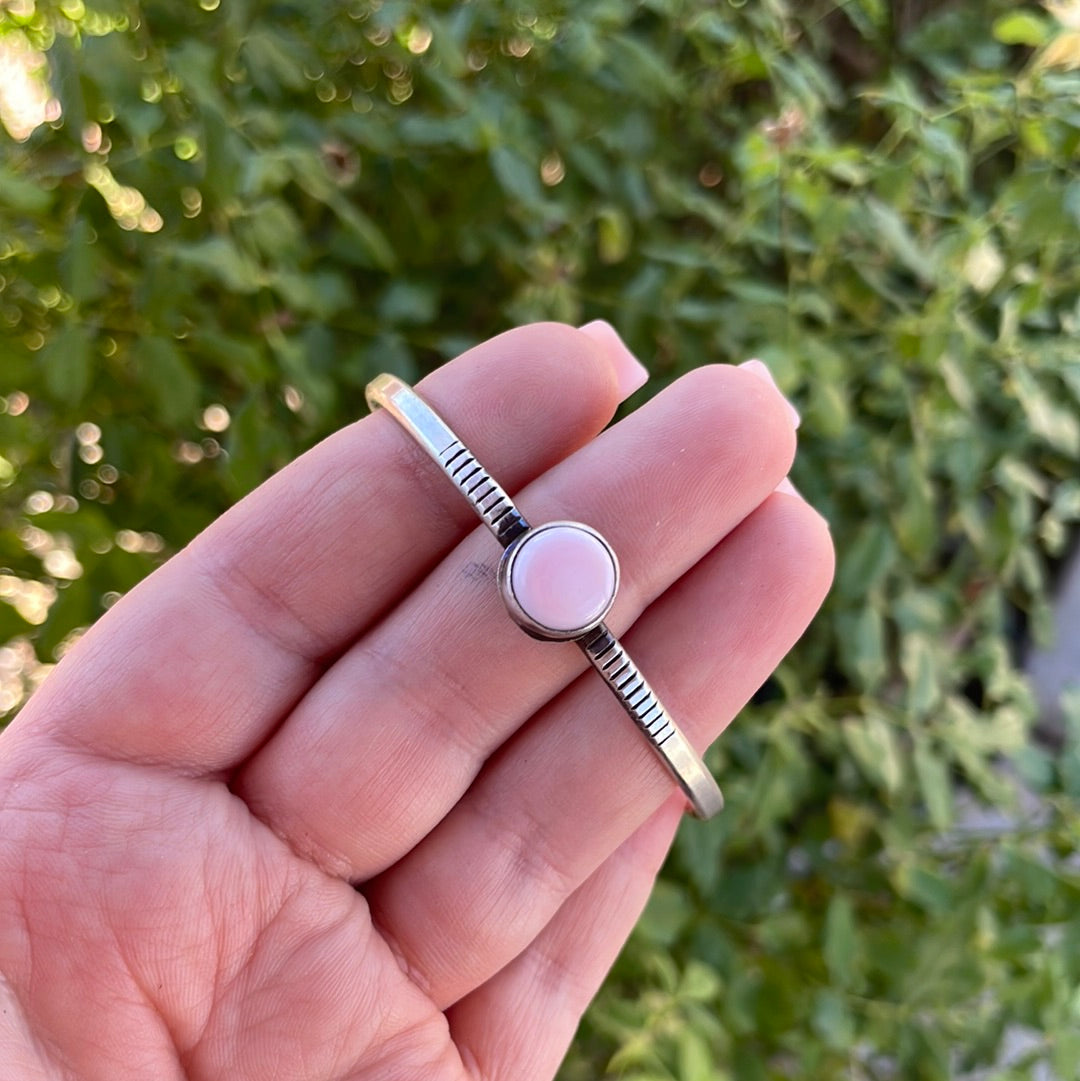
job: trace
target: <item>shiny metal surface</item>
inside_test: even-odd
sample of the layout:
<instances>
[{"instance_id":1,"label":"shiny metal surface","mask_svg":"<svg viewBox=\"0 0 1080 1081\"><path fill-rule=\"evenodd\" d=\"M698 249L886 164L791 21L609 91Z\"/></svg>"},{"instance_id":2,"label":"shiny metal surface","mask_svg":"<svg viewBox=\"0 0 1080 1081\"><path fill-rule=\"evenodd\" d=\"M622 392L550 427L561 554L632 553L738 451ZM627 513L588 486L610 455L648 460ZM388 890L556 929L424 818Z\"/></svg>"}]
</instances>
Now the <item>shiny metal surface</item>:
<instances>
[{"instance_id":1,"label":"shiny metal surface","mask_svg":"<svg viewBox=\"0 0 1080 1081\"><path fill-rule=\"evenodd\" d=\"M714 778L611 631L602 622L573 638L682 789L695 815L705 820L723 809L723 796ZM365 390L369 407L387 410L441 468L464 496L505 550L531 529L510 498L457 437L450 427L402 380L384 373L370 382ZM519 617L505 584L511 551L506 551L500 570L500 587L513 617L535 638L553 637Z\"/></svg>"},{"instance_id":2,"label":"shiny metal surface","mask_svg":"<svg viewBox=\"0 0 1080 1081\"><path fill-rule=\"evenodd\" d=\"M723 809L724 803L722 792L700 757L660 702L657 696L617 639L605 625L601 624L595 631L577 640L578 645L608 685L631 718L645 736L686 795L694 812L699 818L708 819Z\"/></svg>"},{"instance_id":3,"label":"shiny metal surface","mask_svg":"<svg viewBox=\"0 0 1080 1081\"><path fill-rule=\"evenodd\" d=\"M507 494L471 454L449 427L405 382L391 375L381 374L369 383L366 389L366 398L370 408L383 407L405 428L457 486L480 518L505 548L528 529L529 525L515 507Z\"/></svg>"}]
</instances>

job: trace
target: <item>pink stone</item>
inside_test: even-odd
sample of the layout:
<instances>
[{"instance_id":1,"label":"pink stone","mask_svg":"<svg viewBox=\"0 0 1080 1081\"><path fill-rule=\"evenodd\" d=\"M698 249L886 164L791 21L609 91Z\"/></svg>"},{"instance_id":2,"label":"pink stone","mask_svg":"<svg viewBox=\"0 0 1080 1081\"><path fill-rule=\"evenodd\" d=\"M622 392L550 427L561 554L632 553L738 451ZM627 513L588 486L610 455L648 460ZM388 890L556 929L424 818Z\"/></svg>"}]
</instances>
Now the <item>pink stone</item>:
<instances>
[{"instance_id":1,"label":"pink stone","mask_svg":"<svg viewBox=\"0 0 1080 1081\"><path fill-rule=\"evenodd\" d=\"M587 628L603 617L613 601L617 584L616 564L610 550L596 535L574 524L555 524L535 531L522 540L511 565L509 585L518 604L524 613L540 626L561 633Z\"/></svg>"}]
</instances>

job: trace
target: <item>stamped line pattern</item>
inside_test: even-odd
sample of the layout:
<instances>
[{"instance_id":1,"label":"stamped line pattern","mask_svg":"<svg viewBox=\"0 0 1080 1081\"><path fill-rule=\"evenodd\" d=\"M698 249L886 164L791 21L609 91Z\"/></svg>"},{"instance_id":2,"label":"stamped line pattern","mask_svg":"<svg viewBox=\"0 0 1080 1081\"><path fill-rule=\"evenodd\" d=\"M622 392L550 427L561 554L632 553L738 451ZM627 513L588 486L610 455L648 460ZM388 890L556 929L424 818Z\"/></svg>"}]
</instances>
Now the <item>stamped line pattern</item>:
<instances>
[{"instance_id":1,"label":"stamped line pattern","mask_svg":"<svg viewBox=\"0 0 1080 1081\"><path fill-rule=\"evenodd\" d=\"M655 747L660 748L677 732L676 725L663 707L655 693L614 635L603 624L585 639L579 641L579 645L590 661L607 682L626 711Z\"/></svg>"},{"instance_id":2,"label":"stamped line pattern","mask_svg":"<svg viewBox=\"0 0 1080 1081\"><path fill-rule=\"evenodd\" d=\"M523 516L517 511L505 490L497 483L460 441L455 439L439 455L440 464L466 497L478 515L492 531L504 548L529 528Z\"/></svg>"}]
</instances>

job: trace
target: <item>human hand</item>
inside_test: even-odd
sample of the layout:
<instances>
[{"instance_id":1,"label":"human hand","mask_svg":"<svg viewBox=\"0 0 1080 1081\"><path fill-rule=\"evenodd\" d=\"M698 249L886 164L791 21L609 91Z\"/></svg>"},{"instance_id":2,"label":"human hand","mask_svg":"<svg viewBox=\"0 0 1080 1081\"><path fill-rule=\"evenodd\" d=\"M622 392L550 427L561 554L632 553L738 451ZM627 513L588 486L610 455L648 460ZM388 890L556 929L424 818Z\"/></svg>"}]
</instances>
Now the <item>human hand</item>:
<instances>
[{"instance_id":1,"label":"human hand","mask_svg":"<svg viewBox=\"0 0 1080 1081\"><path fill-rule=\"evenodd\" d=\"M511 624L493 582L499 548L451 485L389 416L375 415L338 432L263 485L111 609L62 661L0 740L0 1064L12 1081L362 1081L535 1081L553 1076L582 1013L637 918L685 805L669 777L576 647L535 642ZM508 332L436 371L419 388L535 522L568 517L599 528L620 556L623 586L610 619L670 711L700 749L715 738L798 638L825 594L832 572L832 548L822 519L795 495L772 494L793 460L795 437L784 399L755 373L720 366L695 370L605 433L633 363L612 334L543 324Z\"/></svg>"}]
</instances>

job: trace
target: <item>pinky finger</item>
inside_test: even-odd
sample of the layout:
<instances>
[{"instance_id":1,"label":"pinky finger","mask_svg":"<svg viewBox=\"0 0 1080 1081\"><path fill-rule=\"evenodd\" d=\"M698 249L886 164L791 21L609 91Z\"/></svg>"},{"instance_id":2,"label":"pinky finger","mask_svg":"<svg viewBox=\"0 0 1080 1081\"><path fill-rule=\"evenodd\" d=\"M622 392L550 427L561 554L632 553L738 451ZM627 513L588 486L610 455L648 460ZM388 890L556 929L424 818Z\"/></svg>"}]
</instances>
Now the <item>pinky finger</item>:
<instances>
[{"instance_id":1,"label":"pinky finger","mask_svg":"<svg viewBox=\"0 0 1080 1081\"><path fill-rule=\"evenodd\" d=\"M582 1016L640 916L685 808L685 799L677 792L611 855L564 903L554 918L524 952L492 978L446 1011L452 1034L472 1081L532 1081L554 1077Z\"/></svg>"}]
</instances>

